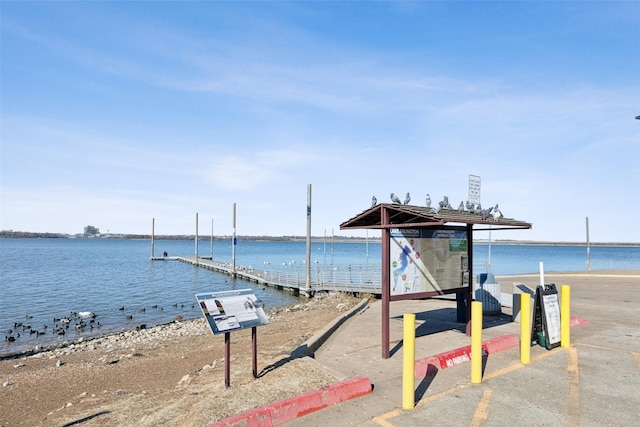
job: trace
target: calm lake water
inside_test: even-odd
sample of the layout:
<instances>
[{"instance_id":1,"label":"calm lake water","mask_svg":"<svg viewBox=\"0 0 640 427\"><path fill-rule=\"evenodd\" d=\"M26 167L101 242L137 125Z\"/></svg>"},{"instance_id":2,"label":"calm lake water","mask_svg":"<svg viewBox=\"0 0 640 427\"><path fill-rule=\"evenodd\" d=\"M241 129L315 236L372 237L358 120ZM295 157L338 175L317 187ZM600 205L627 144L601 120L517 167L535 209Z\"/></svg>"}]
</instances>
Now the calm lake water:
<instances>
[{"instance_id":1,"label":"calm lake water","mask_svg":"<svg viewBox=\"0 0 640 427\"><path fill-rule=\"evenodd\" d=\"M0 328L5 336L21 334L14 342L2 342L0 355L83 336L92 336L134 328L144 324L148 327L172 321L178 316L188 319L202 316L193 296L197 293L250 288L264 303L266 308L284 306L302 300L288 293L231 278L225 275L178 262L150 262L151 243L147 240L90 239L0 239ZM586 270L586 248L577 246L495 245L491 246L491 270L495 275L537 273L540 261L544 262L546 272ZM306 257L306 242L255 242L239 241L236 247L236 265L268 270L304 264ZM311 263L318 266L381 264L381 247L379 243L333 243L329 240L312 243ZM626 269L640 269L640 247L591 246L591 270ZM71 327L63 337L53 333L53 319L66 316L73 312L89 311L96 314L94 327L77 332ZM194 241L155 240L155 254L192 255L196 252ZM488 272L489 245L474 245L474 273ZM213 253L215 261L232 262L231 241L213 241ZM199 241L198 253L201 257L211 255L211 242ZM26 325L45 334L30 333Z\"/></svg>"}]
</instances>

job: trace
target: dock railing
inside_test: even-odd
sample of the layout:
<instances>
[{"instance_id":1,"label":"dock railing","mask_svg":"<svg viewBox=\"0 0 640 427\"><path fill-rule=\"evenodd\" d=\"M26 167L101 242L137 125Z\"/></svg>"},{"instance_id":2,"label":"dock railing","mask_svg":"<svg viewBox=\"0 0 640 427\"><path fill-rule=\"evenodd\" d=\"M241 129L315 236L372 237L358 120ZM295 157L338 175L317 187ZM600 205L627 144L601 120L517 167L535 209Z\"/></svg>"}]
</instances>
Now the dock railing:
<instances>
[{"instance_id":1,"label":"dock railing","mask_svg":"<svg viewBox=\"0 0 640 427\"><path fill-rule=\"evenodd\" d=\"M251 266L237 265L234 272L231 264L219 262L204 258L196 258L192 257L174 257L164 260L175 260L187 263L245 280L268 286L302 292L306 292L306 268L305 264L287 263L276 266L265 263L264 269L257 269ZM381 294L381 266L376 264L324 265L318 263L311 267L310 288L311 293L326 291L336 291ZM163 258L156 257L152 260L162 260Z\"/></svg>"},{"instance_id":2,"label":"dock railing","mask_svg":"<svg viewBox=\"0 0 640 427\"><path fill-rule=\"evenodd\" d=\"M381 270L380 265L370 264L359 264L337 265L314 265L310 271L310 282L312 291L326 291L363 292L375 294L381 294ZM306 287L306 269L304 265L296 266L285 265L264 271L266 281L272 283L281 285L285 287L302 288Z\"/></svg>"}]
</instances>

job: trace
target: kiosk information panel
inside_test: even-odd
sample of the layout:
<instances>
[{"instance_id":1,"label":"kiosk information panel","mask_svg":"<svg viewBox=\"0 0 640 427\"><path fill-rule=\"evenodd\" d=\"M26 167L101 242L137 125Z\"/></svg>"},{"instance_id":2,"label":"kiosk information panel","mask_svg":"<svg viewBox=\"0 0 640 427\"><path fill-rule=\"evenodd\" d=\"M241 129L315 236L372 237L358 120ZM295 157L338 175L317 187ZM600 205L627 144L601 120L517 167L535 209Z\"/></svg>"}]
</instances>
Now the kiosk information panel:
<instances>
[{"instance_id":1,"label":"kiosk information panel","mask_svg":"<svg viewBox=\"0 0 640 427\"><path fill-rule=\"evenodd\" d=\"M448 228L399 228L390 230L390 295L412 294L428 292L441 292L459 288L468 285L463 283L464 277L465 259L468 265L467 240L467 228L446 227Z\"/></svg>"},{"instance_id":2,"label":"kiosk information panel","mask_svg":"<svg viewBox=\"0 0 640 427\"><path fill-rule=\"evenodd\" d=\"M251 289L196 294L195 296L213 334L217 334L268 324L268 319L265 313L261 302L253 293Z\"/></svg>"}]
</instances>

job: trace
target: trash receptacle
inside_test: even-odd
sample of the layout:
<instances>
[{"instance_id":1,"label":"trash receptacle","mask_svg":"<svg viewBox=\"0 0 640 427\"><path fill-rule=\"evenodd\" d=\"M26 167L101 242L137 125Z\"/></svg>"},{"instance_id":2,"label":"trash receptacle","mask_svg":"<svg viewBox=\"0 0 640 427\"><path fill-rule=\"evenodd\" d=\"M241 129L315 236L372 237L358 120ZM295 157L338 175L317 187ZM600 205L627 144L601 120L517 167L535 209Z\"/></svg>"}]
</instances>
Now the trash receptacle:
<instances>
[{"instance_id":1,"label":"trash receptacle","mask_svg":"<svg viewBox=\"0 0 640 427\"><path fill-rule=\"evenodd\" d=\"M493 274L489 273L480 273L477 278L476 285L474 289L474 296L476 301L482 301L483 314L501 314L501 287L499 283L495 283L495 278Z\"/></svg>"}]
</instances>

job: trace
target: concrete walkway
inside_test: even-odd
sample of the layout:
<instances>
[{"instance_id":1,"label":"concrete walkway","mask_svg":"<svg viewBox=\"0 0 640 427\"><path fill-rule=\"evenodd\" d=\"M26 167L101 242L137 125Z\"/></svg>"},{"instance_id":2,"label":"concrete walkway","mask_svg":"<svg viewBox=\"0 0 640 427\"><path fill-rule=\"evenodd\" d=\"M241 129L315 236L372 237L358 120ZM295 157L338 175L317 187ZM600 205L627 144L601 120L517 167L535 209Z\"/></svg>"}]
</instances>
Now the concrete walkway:
<instances>
[{"instance_id":1,"label":"concrete walkway","mask_svg":"<svg viewBox=\"0 0 640 427\"><path fill-rule=\"evenodd\" d=\"M372 393L299 417L285 424L289 426L418 426L430 425L449 426L558 425L583 426L640 425L640 271L615 271L568 274L545 274L545 282L571 286L571 315L589 322L571 327L571 348L549 350L536 346L531 349L531 363L525 366L520 363L518 345L513 343L513 335L519 335L520 324L512 322L510 309L505 307L500 315L484 316L483 339L505 344L504 348L493 351L485 358L482 384L470 384L470 365L464 357L452 358L448 366L433 364L415 381L415 409L402 411L402 316L406 313L416 313L416 359L456 352L471 343L464 331L464 324L456 323L456 303L451 299L391 302L391 357L383 360L381 346L381 303L377 301L345 322L314 353L316 363L344 379L367 376L374 388ZM535 288L539 281L538 275L497 277L503 291L510 292L513 283L523 283Z\"/></svg>"}]
</instances>

